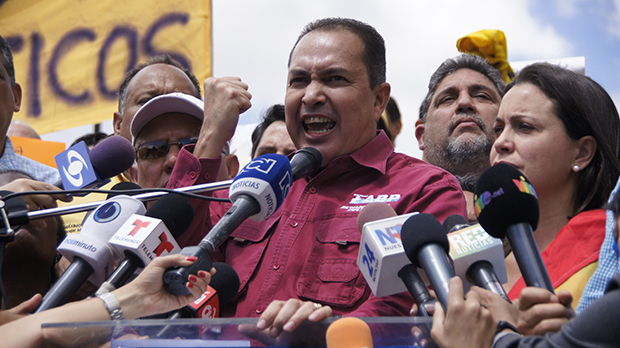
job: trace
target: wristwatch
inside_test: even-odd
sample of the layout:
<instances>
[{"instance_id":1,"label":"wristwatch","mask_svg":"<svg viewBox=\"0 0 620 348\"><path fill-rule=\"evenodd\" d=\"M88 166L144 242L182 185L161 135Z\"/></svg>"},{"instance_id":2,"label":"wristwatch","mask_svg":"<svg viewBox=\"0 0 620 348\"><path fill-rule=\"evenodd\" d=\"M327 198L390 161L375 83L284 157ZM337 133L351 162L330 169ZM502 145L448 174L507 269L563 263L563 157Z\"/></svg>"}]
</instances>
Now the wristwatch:
<instances>
[{"instance_id":1,"label":"wristwatch","mask_svg":"<svg viewBox=\"0 0 620 348\"><path fill-rule=\"evenodd\" d=\"M95 295L103 301L106 308L109 312L112 320L121 320L125 317L122 311L120 303L115 295L109 292L105 292L103 293Z\"/></svg>"},{"instance_id":2,"label":"wristwatch","mask_svg":"<svg viewBox=\"0 0 620 348\"><path fill-rule=\"evenodd\" d=\"M514 331L516 333L520 334L520 333L516 327L510 323L506 321L503 320L499 320L497 324L496 334L498 334L504 330L507 329Z\"/></svg>"}]
</instances>

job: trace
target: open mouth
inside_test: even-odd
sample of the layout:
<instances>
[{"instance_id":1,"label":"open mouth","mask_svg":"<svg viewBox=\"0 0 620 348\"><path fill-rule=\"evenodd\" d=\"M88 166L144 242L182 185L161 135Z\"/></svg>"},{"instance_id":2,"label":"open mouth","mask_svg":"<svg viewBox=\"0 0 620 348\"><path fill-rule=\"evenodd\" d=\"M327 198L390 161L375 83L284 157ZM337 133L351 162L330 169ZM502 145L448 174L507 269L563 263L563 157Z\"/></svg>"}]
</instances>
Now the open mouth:
<instances>
[{"instance_id":1,"label":"open mouth","mask_svg":"<svg viewBox=\"0 0 620 348\"><path fill-rule=\"evenodd\" d=\"M328 118L319 116L309 117L303 121L303 126L306 132L314 134L320 134L328 132L336 126L336 122Z\"/></svg>"}]
</instances>

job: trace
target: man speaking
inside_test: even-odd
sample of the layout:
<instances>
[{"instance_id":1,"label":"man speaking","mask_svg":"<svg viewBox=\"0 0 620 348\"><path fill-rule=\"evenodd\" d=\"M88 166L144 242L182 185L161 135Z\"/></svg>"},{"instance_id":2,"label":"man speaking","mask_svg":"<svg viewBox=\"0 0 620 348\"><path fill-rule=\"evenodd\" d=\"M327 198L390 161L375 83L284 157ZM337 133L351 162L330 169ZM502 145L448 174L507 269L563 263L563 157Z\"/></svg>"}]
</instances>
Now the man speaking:
<instances>
[{"instance_id":1,"label":"man speaking","mask_svg":"<svg viewBox=\"0 0 620 348\"><path fill-rule=\"evenodd\" d=\"M258 326L275 338L283 331L292 332L304 319L319 320L333 313L360 316L407 315L413 301L408 293L378 299L374 297L356 265L361 235L356 225L357 214L367 203L386 202L399 214L417 211L433 214L441 221L451 214L466 214L465 202L458 182L448 172L395 151L385 132L377 132L376 124L389 99L391 86L385 82L386 62L384 40L373 27L353 19L329 18L315 21L306 26L290 53L285 104L287 129L297 149L313 146L322 153L322 169L316 176L295 181L281 208L264 222L245 221L212 256L214 261L222 261L232 266L239 274L241 286L237 299L222 309L223 316L250 317L262 316ZM204 119L197 144L182 147L168 183L169 189L214 181L221 162L219 157L224 144L233 136L240 115L251 106L248 86L238 78L210 78L205 81ZM231 205L216 203L194 202L196 214L187 245L196 245Z\"/></svg>"}]
</instances>

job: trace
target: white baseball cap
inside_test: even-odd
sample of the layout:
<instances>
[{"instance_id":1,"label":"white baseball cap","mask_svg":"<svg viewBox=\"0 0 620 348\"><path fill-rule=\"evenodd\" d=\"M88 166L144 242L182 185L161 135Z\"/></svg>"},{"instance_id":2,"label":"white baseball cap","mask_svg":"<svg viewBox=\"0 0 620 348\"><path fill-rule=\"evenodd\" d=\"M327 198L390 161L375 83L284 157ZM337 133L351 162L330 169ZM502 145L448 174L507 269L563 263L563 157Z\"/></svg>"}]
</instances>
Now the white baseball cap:
<instances>
[{"instance_id":1,"label":"white baseball cap","mask_svg":"<svg viewBox=\"0 0 620 348\"><path fill-rule=\"evenodd\" d=\"M145 125L158 116L167 113L181 113L193 116L202 122L204 118L204 102L194 96L183 93L175 92L154 97L142 106L135 115L131 123L130 128L132 136L132 143L135 143L135 139Z\"/></svg>"}]
</instances>

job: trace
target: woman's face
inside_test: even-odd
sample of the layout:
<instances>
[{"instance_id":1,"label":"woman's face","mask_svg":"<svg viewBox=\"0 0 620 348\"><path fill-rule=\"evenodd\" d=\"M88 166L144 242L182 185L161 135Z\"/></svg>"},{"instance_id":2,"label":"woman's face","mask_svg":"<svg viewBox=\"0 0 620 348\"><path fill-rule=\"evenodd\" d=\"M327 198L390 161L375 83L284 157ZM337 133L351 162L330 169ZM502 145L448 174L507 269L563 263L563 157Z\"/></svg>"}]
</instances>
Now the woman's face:
<instances>
[{"instance_id":1,"label":"woman's face","mask_svg":"<svg viewBox=\"0 0 620 348\"><path fill-rule=\"evenodd\" d=\"M573 168L575 159L579 152L578 141L574 140L569 137L561 120L555 115L553 102L537 87L528 83L523 83L513 87L507 92L502 100L497 118L494 124L496 139L490 155L491 165L501 162L513 165L523 173L531 182L540 198L566 189L572 190L576 184Z\"/></svg>"}]
</instances>

